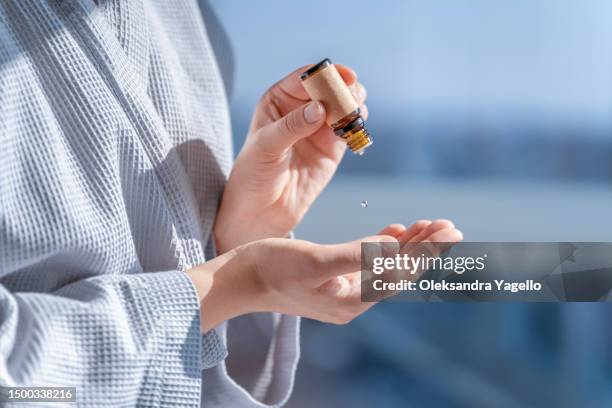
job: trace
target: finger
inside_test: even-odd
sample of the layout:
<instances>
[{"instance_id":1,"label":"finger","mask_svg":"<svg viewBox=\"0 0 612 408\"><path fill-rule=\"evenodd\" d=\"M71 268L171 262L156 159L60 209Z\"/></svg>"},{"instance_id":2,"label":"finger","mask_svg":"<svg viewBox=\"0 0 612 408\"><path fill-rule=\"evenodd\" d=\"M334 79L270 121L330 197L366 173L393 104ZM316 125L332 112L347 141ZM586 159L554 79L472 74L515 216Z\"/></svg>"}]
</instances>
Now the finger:
<instances>
[{"instance_id":1,"label":"finger","mask_svg":"<svg viewBox=\"0 0 612 408\"><path fill-rule=\"evenodd\" d=\"M317 257L317 277L322 282L326 281L333 277L343 275L361 270L361 261L362 257L361 250L361 246L362 242L366 242L378 243L382 242L389 243L398 243L394 237L386 235L380 235L378 236L373 236L350 242L332 245L321 245L318 250Z\"/></svg>"},{"instance_id":2,"label":"finger","mask_svg":"<svg viewBox=\"0 0 612 408\"><path fill-rule=\"evenodd\" d=\"M294 98L298 99L302 101L307 101L311 99L302 85L300 77L302 73L303 73L314 65L310 64L298 68L273 85L269 91L273 91L276 87L281 90L286 94Z\"/></svg>"},{"instance_id":3,"label":"finger","mask_svg":"<svg viewBox=\"0 0 612 408\"><path fill-rule=\"evenodd\" d=\"M369 111L367 105L363 104L360 107L361 117L362 115L363 120L367 120L369 115Z\"/></svg>"},{"instance_id":4,"label":"finger","mask_svg":"<svg viewBox=\"0 0 612 408\"><path fill-rule=\"evenodd\" d=\"M460 231L453 227L437 230L425 238L417 242L409 242L403 246L401 252L413 256L419 254L436 257L441 253L451 248L456 243L463 239L463 235Z\"/></svg>"},{"instance_id":5,"label":"finger","mask_svg":"<svg viewBox=\"0 0 612 408\"><path fill-rule=\"evenodd\" d=\"M401 252L404 253L413 254L420 251L428 252L432 256L436 256L437 248L429 243L431 237L439 231L447 229L453 229L454 225L450 220L440 219L429 223L427 226L407 240L405 241L400 241L402 244ZM422 222L417 222L422 226L426 225L428 221Z\"/></svg>"},{"instance_id":6,"label":"finger","mask_svg":"<svg viewBox=\"0 0 612 408\"><path fill-rule=\"evenodd\" d=\"M402 224L390 224L379 232L378 233L377 235L388 235L394 237L399 240L399 237L406 231L406 227Z\"/></svg>"},{"instance_id":7,"label":"finger","mask_svg":"<svg viewBox=\"0 0 612 408\"><path fill-rule=\"evenodd\" d=\"M351 86L357 82L357 75L355 71L349 67L342 64L334 64L339 73L347 85Z\"/></svg>"},{"instance_id":8,"label":"finger","mask_svg":"<svg viewBox=\"0 0 612 408\"><path fill-rule=\"evenodd\" d=\"M325 118L325 110L322 104L316 101L312 101L292 111L283 117L276 121L259 129L256 133L259 147L266 153L281 154L299 140L315 133L323 125Z\"/></svg>"},{"instance_id":9,"label":"finger","mask_svg":"<svg viewBox=\"0 0 612 408\"><path fill-rule=\"evenodd\" d=\"M269 91L273 91L275 87L281 90L288 95L292 97L303 101L307 101L311 99L302 85L300 77L302 73L303 73L314 65L309 63L309 65L303 66L295 70L273 85ZM357 79L356 73L350 68L341 64L334 64L340 75L347 85L353 85Z\"/></svg>"},{"instance_id":10,"label":"finger","mask_svg":"<svg viewBox=\"0 0 612 408\"><path fill-rule=\"evenodd\" d=\"M357 82L355 83L349 87L353 96L358 103L360 105L365 104L364 103L367 98L367 92L364 86L360 83Z\"/></svg>"},{"instance_id":11,"label":"finger","mask_svg":"<svg viewBox=\"0 0 612 408\"><path fill-rule=\"evenodd\" d=\"M454 224L451 221L443 219L439 219L434 221L422 231L418 234L410 239L408 242L419 242L425 239L425 238L438 231L447 228L454 228Z\"/></svg>"},{"instance_id":12,"label":"finger","mask_svg":"<svg viewBox=\"0 0 612 408\"><path fill-rule=\"evenodd\" d=\"M433 244L438 249L439 253L446 251L451 248L454 244L463 240L463 235L461 231L455 228L446 228L448 229L443 229L434 233L430 236L423 242L428 242Z\"/></svg>"},{"instance_id":13,"label":"finger","mask_svg":"<svg viewBox=\"0 0 612 408\"><path fill-rule=\"evenodd\" d=\"M427 237L426 241L436 243L455 243L463 240L463 235L461 231L453 227L454 228L448 228L440 230Z\"/></svg>"},{"instance_id":14,"label":"finger","mask_svg":"<svg viewBox=\"0 0 612 408\"><path fill-rule=\"evenodd\" d=\"M418 220L409 227L402 235L397 238L400 243L404 244L414 237L421 233L423 231L433 222L429 220Z\"/></svg>"}]
</instances>

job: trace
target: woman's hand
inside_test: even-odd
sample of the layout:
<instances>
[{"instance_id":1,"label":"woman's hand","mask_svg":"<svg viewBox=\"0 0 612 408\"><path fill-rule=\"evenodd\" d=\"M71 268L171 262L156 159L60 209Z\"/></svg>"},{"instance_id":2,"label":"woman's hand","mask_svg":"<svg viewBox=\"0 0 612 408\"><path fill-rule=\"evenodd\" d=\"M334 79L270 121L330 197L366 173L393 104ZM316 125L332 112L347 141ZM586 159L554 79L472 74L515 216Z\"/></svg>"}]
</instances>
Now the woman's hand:
<instances>
[{"instance_id":1,"label":"woman's hand","mask_svg":"<svg viewBox=\"0 0 612 408\"><path fill-rule=\"evenodd\" d=\"M309 67L305 66L298 69L270 88L257 105L246 142L237 158L225 189L215 227L215 236L218 252L222 253L241 244L268 237L285 237L300 221L311 205L331 179L346 149L344 141L337 137L325 123L325 111L322 104L311 101L298 76ZM367 109L364 104L366 96L364 87L356 81L356 75L352 70L341 65L336 65L339 72L352 91L361 107L363 116L367 116Z\"/></svg>"},{"instance_id":2,"label":"woman's hand","mask_svg":"<svg viewBox=\"0 0 612 408\"><path fill-rule=\"evenodd\" d=\"M400 248L410 243L431 243L432 255L462 239L462 235L450 221L419 221L407 229L403 225L394 224L382 230L378 235L351 242L334 245L320 245L305 241L279 238L264 239L239 247L187 272L193 281L201 300L201 331L207 331L228 319L251 312L275 312L306 317L326 322L346 323L365 311L374 304L361 301L360 280L361 258L361 242L398 242Z\"/></svg>"}]
</instances>

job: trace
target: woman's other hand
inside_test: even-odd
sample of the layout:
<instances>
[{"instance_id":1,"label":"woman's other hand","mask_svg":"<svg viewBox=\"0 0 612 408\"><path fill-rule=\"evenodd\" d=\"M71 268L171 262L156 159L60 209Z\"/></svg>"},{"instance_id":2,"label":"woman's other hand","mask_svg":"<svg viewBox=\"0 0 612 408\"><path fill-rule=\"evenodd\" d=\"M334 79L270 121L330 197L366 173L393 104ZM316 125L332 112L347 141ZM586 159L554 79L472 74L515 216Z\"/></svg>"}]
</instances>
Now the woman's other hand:
<instances>
[{"instance_id":1,"label":"woman's other hand","mask_svg":"<svg viewBox=\"0 0 612 408\"><path fill-rule=\"evenodd\" d=\"M433 221L420 221L407 228L399 224L390 225L377 235L350 242L333 245L321 245L305 241L280 238L272 238L256 241L231 250L209 262L189 270L188 274L194 283L201 300L201 326L203 331L209 330L224 321L236 316L253 312L279 312L284 314L301 316L332 323L346 323L370 308L374 303L361 301L360 273L361 267L361 242L397 242L399 251L409 243L428 243L434 248L441 247L445 249L462 239L462 235L449 220Z\"/></svg>"}]
</instances>

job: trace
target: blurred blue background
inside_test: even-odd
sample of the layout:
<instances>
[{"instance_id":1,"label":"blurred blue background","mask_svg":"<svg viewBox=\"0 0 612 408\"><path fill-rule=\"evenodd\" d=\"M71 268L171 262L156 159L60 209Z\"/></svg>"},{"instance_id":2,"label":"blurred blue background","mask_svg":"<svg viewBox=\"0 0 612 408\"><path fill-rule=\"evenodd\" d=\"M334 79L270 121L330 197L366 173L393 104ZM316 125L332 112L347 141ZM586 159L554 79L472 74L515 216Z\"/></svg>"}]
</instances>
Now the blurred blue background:
<instances>
[{"instance_id":1,"label":"blurred blue background","mask_svg":"<svg viewBox=\"0 0 612 408\"><path fill-rule=\"evenodd\" d=\"M232 43L233 55L226 54L221 64L232 58L236 68L231 79L231 108L236 150L242 145L253 107L266 88L297 67L326 57L353 67L368 90L369 128L376 141L364 157L346 157L338 174L296 231L299 237L319 242L337 242L371 234L391 222L411 223L420 218L452 218L469 241L612 241L612 3L606 0L517 0L510 2L438 0L387 1L211 1ZM332 406L449 407L612 407L612 331L610 307L604 304L381 304L347 326L338 327L306 321L303 327L303 357L290 407ZM367 200L370 207L361 209L360 201Z\"/></svg>"}]
</instances>

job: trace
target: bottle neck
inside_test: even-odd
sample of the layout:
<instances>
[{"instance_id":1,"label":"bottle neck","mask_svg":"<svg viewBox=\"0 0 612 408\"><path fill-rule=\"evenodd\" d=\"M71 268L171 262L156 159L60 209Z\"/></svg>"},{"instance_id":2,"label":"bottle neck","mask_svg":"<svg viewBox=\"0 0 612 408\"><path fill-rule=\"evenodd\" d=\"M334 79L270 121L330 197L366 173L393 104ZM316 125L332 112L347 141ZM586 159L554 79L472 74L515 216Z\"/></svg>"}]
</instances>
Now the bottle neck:
<instances>
[{"instance_id":1,"label":"bottle neck","mask_svg":"<svg viewBox=\"0 0 612 408\"><path fill-rule=\"evenodd\" d=\"M359 121L363 122L363 119L360 114L361 113L359 107L336 122L330 125L336 134L339 135L338 133L344 129L349 128L356 125L355 121ZM344 133L351 129L347 129Z\"/></svg>"},{"instance_id":2,"label":"bottle neck","mask_svg":"<svg viewBox=\"0 0 612 408\"><path fill-rule=\"evenodd\" d=\"M361 118L359 107L356 110L347 115L339 121L333 124L332 127L336 136L343 138L352 152L358 154L362 155L367 147L369 147L373 142L370 135L365 127L365 123L362 117Z\"/></svg>"}]
</instances>

